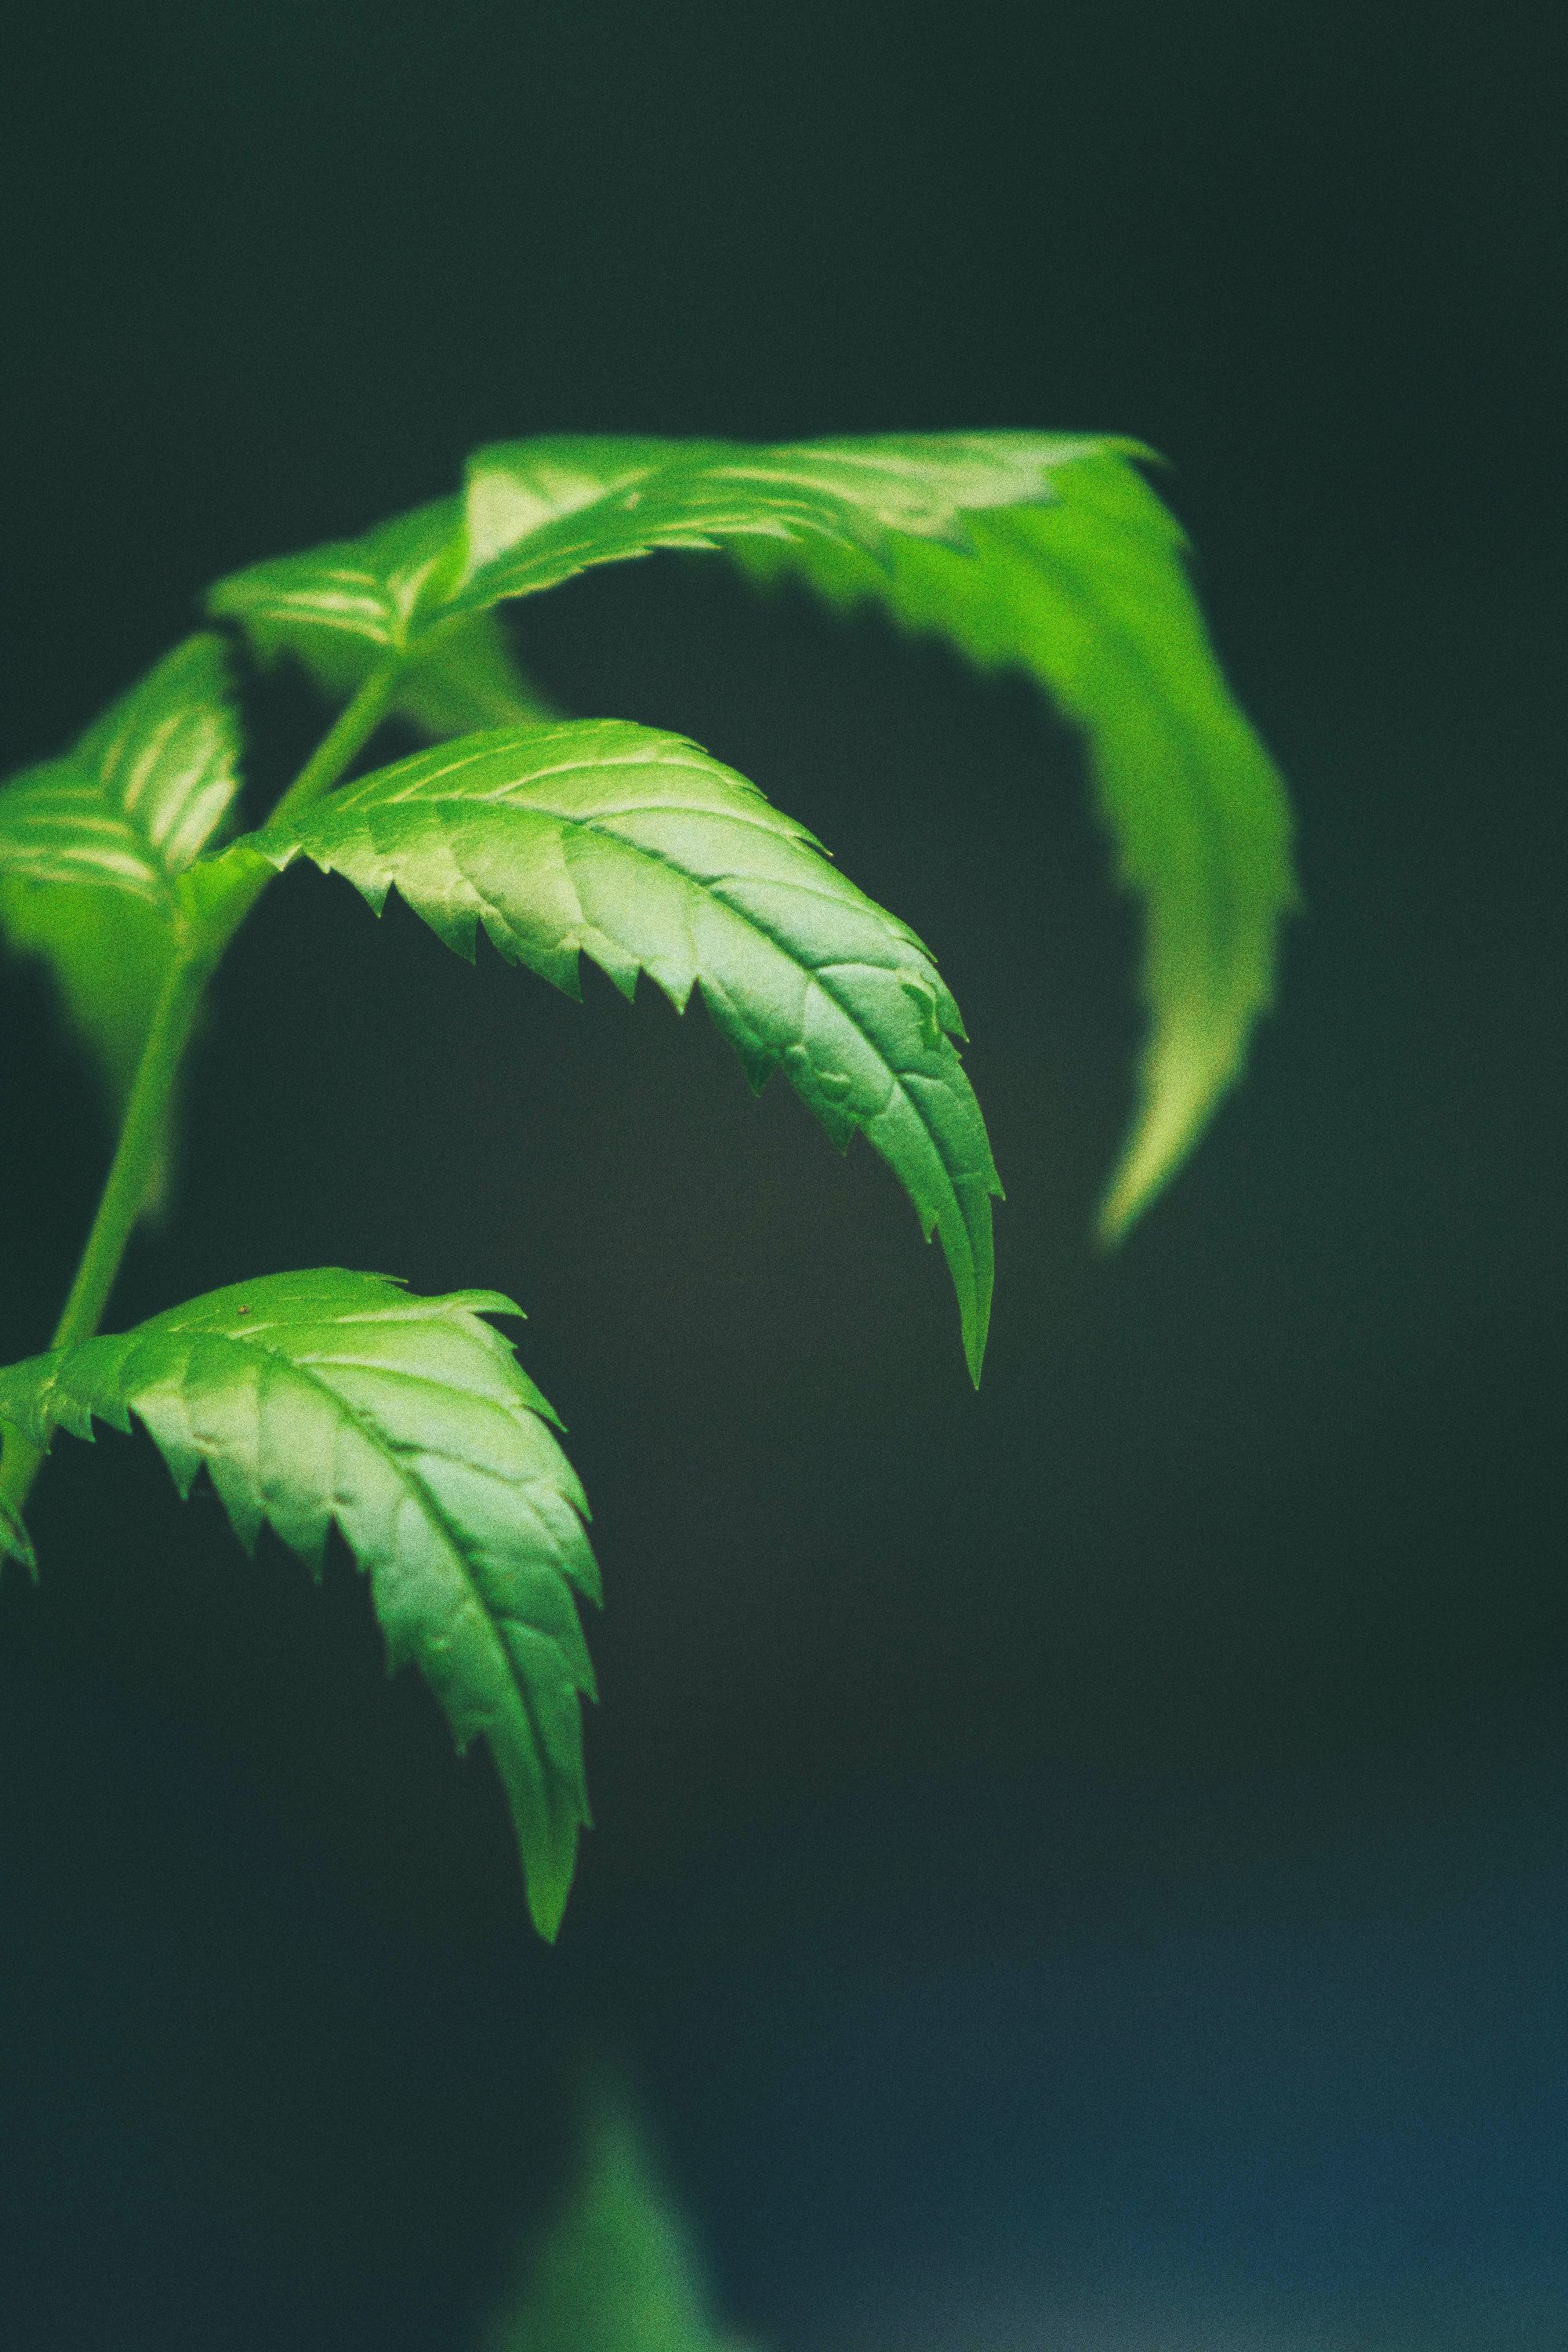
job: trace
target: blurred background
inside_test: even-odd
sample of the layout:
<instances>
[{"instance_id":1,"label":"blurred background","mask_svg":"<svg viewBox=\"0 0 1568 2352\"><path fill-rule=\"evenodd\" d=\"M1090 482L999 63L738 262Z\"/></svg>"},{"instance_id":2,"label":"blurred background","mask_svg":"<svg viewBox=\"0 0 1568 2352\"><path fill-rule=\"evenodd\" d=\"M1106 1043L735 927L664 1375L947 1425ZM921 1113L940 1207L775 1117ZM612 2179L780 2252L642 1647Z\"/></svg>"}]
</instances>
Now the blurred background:
<instances>
[{"instance_id":1,"label":"blurred background","mask_svg":"<svg viewBox=\"0 0 1568 2352\"><path fill-rule=\"evenodd\" d=\"M330 1262L510 1290L592 1496L608 1594L589 1758L599 1822L557 1952L531 1942L499 1792L411 1675L386 1685L364 1591L341 1559L319 1592L275 1546L247 1565L207 1496L182 1509L144 1444L69 1449L33 1507L45 1580L0 1588L0 2335L28 2352L456 2352L562 2175L578 2053L611 2052L638 2082L736 2326L782 2352L1377 2352L1568 2342L1568 1630L1560 1536L1562 583L1561 17L1531 5L921 6L303 0L97 10L58 0L7 44L5 765L50 752L181 633L211 577L444 492L480 439L569 429L777 436L999 425L1131 431L1163 449L1226 665L1294 785L1308 906L1250 1080L1122 1255L1097 1259L1086 1229L1130 1099L1135 931L1089 818L1075 744L1019 686L670 557L581 580L519 614L525 657L566 706L685 729L819 831L854 877L930 940L963 1006L1008 1196L986 1385L969 1391L941 1265L868 1152L837 1159L784 1087L755 1102L709 1028L588 981L585 1008L304 875L275 891L237 945L193 1092L175 1221L136 1249L117 1319L257 1271ZM4 972L1 1354L44 1345L102 1166L100 1114L27 967ZM310 700L282 684L258 698L259 794L310 739Z\"/></svg>"}]
</instances>

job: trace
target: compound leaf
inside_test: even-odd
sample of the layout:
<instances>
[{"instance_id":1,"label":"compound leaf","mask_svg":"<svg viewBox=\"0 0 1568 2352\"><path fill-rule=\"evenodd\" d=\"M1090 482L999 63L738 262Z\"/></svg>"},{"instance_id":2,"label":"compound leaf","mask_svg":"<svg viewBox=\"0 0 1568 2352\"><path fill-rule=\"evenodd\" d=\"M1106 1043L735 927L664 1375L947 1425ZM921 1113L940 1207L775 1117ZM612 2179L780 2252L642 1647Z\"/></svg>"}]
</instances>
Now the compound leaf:
<instances>
[{"instance_id":1,"label":"compound leaf","mask_svg":"<svg viewBox=\"0 0 1568 2352\"><path fill-rule=\"evenodd\" d=\"M159 1444L183 1496L205 1466L242 1542L251 1549L264 1520L318 1573L333 1524L367 1575L392 1667L416 1659L448 1717L460 1750L480 1735L488 1740L507 1793L537 1926L553 1937L572 1879L579 1827L586 1822L579 1697L594 1685L573 1593L599 1597L582 1490L551 1429L555 1416L485 1316L520 1312L504 1297L480 1290L422 1298L382 1276L323 1268L228 1286L155 1317L122 1335L99 1338L0 1370L0 1420L44 1445L58 1426L89 1438L95 1417L124 1432L134 1414Z\"/></svg>"},{"instance_id":2,"label":"compound leaf","mask_svg":"<svg viewBox=\"0 0 1568 2352\"><path fill-rule=\"evenodd\" d=\"M71 1025L94 1059L115 1103L127 1094L174 947L174 883L221 830L239 785L239 732L226 649L219 637L204 633L178 646L92 726L66 755L22 771L0 788L0 926L14 950L41 957L52 973Z\"/></svg>"},{"instance_id":3,"label":"compound leaf","mask_svg":"<svg viewBox=\"0 0 1568 2352\"><path fill-rule=\"evenodd\" d=\"M645 970L679 1011L698 985L716 1024L737 1047L754 1086L779 1066L838 1143L862 1131L906 1187L926 1233L940 1232L958 1297L967 1359L978 1378L992 1285L990 1197L999 1190L982 1118L952 1040L963 1032L956 1006L920 940L837 873L810 834L771 806L755 787L679 738L615 720L476 735L362 777L292 819L250 837L279 868L301 854L352 881L378 912L394 886L451 947L470 955L480 924L501 953L574 993L584 952L629 997Z\"/></svg>"},{"instance_id":4,"label":"compound leaf","mask_svg":"<svg viewBox=\"0 0 1568 2352\"><path fill-rule=\"evenodd\" d=\"M796 572L840 604L875 601L908 625L940 635L981 664L1023 667L1087 734L1100 812L1116 845L1122 877L1146 909L1142 988L1151 1016L1134 1123L1100 1213L1107 1239L1122 1234L1179 1166L1242 1066L1254 1024L1271 1001L1279 929L1294 898L1288 806L1280 779L1220 673L1187 578L1181 530L1131 461L1145 453L1125 440L1002 433L870 438L750 450L739 445L544 439L482 449L471 462L467 499L468 572L454 601L463 606L545 587L587 566L668 547L721 546L756 575Z\"/></svg>"},{"instance_id":5,"label":"compound leaf","mask_svg":"<svg viewBox=\"0 0 1568 2352\"><path fill-rule=\"evenodd\" d=\"M519 2287L483 2338L484 2352L743 2352L739 2340L721 2326L694 2238L657 2164L631 2101L616 2086L600 2079L591 2088L582 2129L576 2174L563 2206L531 2250Z\"/></svg>"},{"instance_id":6,"label":"compound leaf","mask_svg":"<svg viewBox=\"0 0 1568 2352\"><path fill-rule=\"evenodd\" d=\"M238 613L264 644L268 630L334 632L362 663L388 646L423 663L458 614L477 620L498 601L550 587L589 567L667 549L723 548L754 575L798 572L837 604L876 602L907 625L941 635L982 665L1022 667L1086 733L1099 807L1146 919L1141 985L1150 1016L1133 1124L1100 1213L1105 1237L1121 1234L1176 1171L1243 1066L1253 1028L1271 1001L1280 922L1294 902L1288 804L1278 772L1225 684L1188 580L1181 531L1131 461L1148 454L1123 439L998 432L777 445L554 436L482 448L470 462L466 494L338 548L259 568L218 590L214 609ZM481 715L458 694L446 718Z\"/></svg>"}]
</instances>

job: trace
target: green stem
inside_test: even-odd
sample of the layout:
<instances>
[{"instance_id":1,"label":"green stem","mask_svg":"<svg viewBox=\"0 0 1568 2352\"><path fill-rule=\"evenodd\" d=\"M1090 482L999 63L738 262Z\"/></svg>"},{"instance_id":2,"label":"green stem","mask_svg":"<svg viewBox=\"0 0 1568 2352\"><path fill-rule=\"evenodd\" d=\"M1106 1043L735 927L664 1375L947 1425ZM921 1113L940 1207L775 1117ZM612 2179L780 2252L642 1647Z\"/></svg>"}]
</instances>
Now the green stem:
<instances>
[{"instance_id":1,"label":"green stem","mask_svg":"<svg viewBox=\"0 0 1568 2352\"><path fill-rule=\"evenodd\" d=\"M93 1335L106 1306L128 1243L147 1198L165 1137L173 1094L211 966L206 959L178 961L171 968L153 1019L128 1105L118 1144L75 1277L50 1344L53 1349L73 1345ZM19 1515L44 1456L42 1449L8 1432L0 1475L0 1500Z\"/></svg>"},{"instance_id":2,"label":"green stem","mask_svg":"<svg viewBox=\"0 0 1568 2352\"><path fill-rule=\"evenodd\" d=\"M226 947L272 873L244 872L186 938L171 967L152 1019L112 1160L75 1277L50 1343L51 1350L76 1345L95 1334L118 1276L124 1254L148 1197L165 1139L174 1095L207 982ZM293 814L325 795L369 739L387 709L403 662L391 656L372 671L273 811ZM0 1465L0 1505L19 1517L45 1453L15 1432L6 1432Z\"/></svg>"},{"instance_id":3,"label":"green stem","mask_svg":"<svg viewBox=\"0 0 1568 2352\"><path fill-rule=\"evenodd\" d=\"M320 745L273 810L270 821L292 815L323 797L338 782L346 767L368 740L387 711L406 657L390 653L372 669Z\"/></svg>"}]
</instances>

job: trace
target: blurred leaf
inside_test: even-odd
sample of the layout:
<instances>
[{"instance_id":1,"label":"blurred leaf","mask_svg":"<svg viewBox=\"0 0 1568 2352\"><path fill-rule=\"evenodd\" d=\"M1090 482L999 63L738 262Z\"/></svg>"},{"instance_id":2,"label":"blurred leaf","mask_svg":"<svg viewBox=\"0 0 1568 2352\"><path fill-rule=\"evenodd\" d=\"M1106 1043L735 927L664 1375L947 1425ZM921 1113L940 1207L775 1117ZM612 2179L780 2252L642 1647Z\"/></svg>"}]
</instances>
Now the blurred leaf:
<instances>
[{"instance_id":1,"label":"blurred leaf","mask_svg":"<svg viewBox=\"0 0 1568 2352\"><path fill-rule=\"evenodd\" d=\"M467 610L547 588L593 565L640 556L658 548L710 548L736 541L823 541L881 552L893 533L965 544L963 519L969 511L1051 498L1056 470L1095 444L1072 436L995 434L900 436L758 446L732 443L560 437L493 445L470 459L465 504L468 563L453 605Z\"/></svg>"},{"instance_id":2,"label":"blurred leaf","mask_svg":"<svg viewBox=\"0 0 1568 2352\"><path fill-rule=\"evenodd\" d=\"M460 1750L479 1735L488 1740L507 1793L537 1926L553 1937L571 1885L580 1824L586 1823L579 1696L594 1687L573 1593L599 1598L581 1486L549 1428L555 1417L502 1337L479 1317L520 1312L507 1298L483 1290L420 1298L384 1277L328 1268L234 1285L150 1318L124 1335L99 1338L0 1370L0 1420L45 1446L58 1426L89 1439L95 1416L125 1432L133 1413L154 1437L184 1496L204 1466L247 1551L266 1521L318 1575L334 1524L367 1576L392 1668L416 1659L448 1717Z\"/></svg>"},{"instance_id":3,"label":"blurred leaf","mask_svg":"<svg viewBox=\"0 0 1568 2352\"><path fill-rule=\"evenodd\" d=\"M116 1108L128 1093L174 948L175 882L222 829L238 786L239 730L225 646L217 636L201 634L173 651L61 757L23 771L0 788L0 926L14 950L37 956L48 966L73 1030L95 1060Z\"/></svg>"},{"instance_id":4,"label":"blurred leaf","mask_svg":"<svg viewBox=\"0 0 1568 2352\"><path fill-rule=\"evenodd\" d=\"M173 879L194 861L222 824L237 789L239 737L223 640L201 634L176 648L92 726L67 755L21 771L0 788L0 871L43 882L89 885L130 893L163 908L174 908Z\"/></svg>"},{"instance_id":5,"label":"blurred leaf","mask_svg":"<svg viewBox=\"0 0 1568 2352\"><path fill-rule=\"evenodd\" d=\"M298 660L330 703L346 704L388 652L403 650L408 656L388 708L432 740L489 726L543 722L557 714L522 676L499 617L489 610L452 615L415 629L416 607L444 552L456 561L457 504L447 500L372 531L361 540L259 565L218 584L207 598L211 613L240 623L258 659L268 667L286 656Z\"/></svg>"},{"instance_id":6,"label":"blurred leaf","mask_svg":"<svg viewBox=\"0 0 1568 2352\"><path fill-rule=\"evenodd\" d=\"M0 1496L0 1561L8 1557L22 1563L37 1580L37 1562L31 1540L20 1517L8 1502Z\"/></svg>"},{"instance_id":7,"label":"blurred leaf","mask_svg":"<svg viewBox=\"0 0 1568 2352\"><path fill-rule=\"evenodd\" d=\"M1142 898L1147 929L1141 982L1151 1017L1133 1124L1100 1211L1103 1236L1119 1238L1180 1166L1243 1066L1255 1022L1271 1003L1281 920L1296 903L1289 801L1276 767L1226 688L1188 581L1180 526L1119 449L1084 444L1075 462L1055 474L1053 502L970 518L970 552L902 538L881 562L822 539L743 552L753 574L799 573L840 607L874 602L910 627L941 636L985 667L1023 668L1086 733L1100 813L1117 846L1121 878Z\"/></svg>"},{"instance_id":8,"label":"blurred leaf","mask_svg":"<svg viewBox=\"0 0 1568 2352\"><path fill-rule=\"evenodd\" d=\"M369 774L251 840L281 868L300 854L350 879L378 912L392 887L457 950L470 956L479 924L501 953L575 994L584 952L629 997L645 970L680 1011L699 985L716 1025L735 1045L754 1086L779 1066L841 1147L861 1131L908 1190L926 1235L938 1229L958 1295L967 1360L978 1379L992 1294L991 1196L999 1190L982 1118L952 1038L963 1033L956 1006L919 939L838 874L805 829L773 808L753 786L680 739L620 721L581 721L544 730L476 735Z\"/></svg>"},{"instance_id":9,"label":"blurred leaf","mask_svg":"<svg viewBox=\"0 0 1568 2352\"><path fill-rule=\"evenodd\" d=\"M547 586L586 566L668 547L724 546L755 575L796 572L841 605L875 601L908 625L941 635L983 665L1023 667L1087 733L1100 814L1117 845L1121 875L1146 909L1142 992L1152 1017L1134 1122L1100 1213L1103 1234L1119 1237L1176 1171L1243 1066L1253 1025L1271 1001L1279 923L1295 900L1288 803L1276 769L1226 687L1190 586L1180 528L1133 466L1137 445L1101 437L984 435L889 437L749 450L738 445L547 440L483 449L471 463L467 504L470 572L456 600L460 605Z\"/></svg>"},{"instance_id":10,"label":"blurred leaf","mask_svg":"<svg viewBox=\"0 0 1568 2352\"><path fill-rule=\"evenodd\" d=\"M433 742L485 728L549 723L561 714L522 675L497 614L485 611L467 614L441 623L422 644L399 681L391 707Z\"/></svg>"},{"instance_id":11,"label":"blurred leaf","mask_svg":"<svg viewBox=\"0 0 1568 2352\"><path fill-rule=\"evenodd\" d=\"M1175 521L1136 469L1139 445L1107 437L994 432L776 445L562 436L489 446L471 459L463 503L448 500L342 545L257 569L216 591L214 609L238 614L262 647L286 639L325 676L331 637L340 695L358 681L341 649L414 648L461 614L552 586L589 567L670 549L724 548L756 577L797 572L838 604L878 603L908 626L939 635L983 665L1023 668L1086 733L1099 809L1146 919L1141 987L1151 1017L1133 1122L1100 1213L1105 1238L1121 1234L1180 1166L1243 1066L1253 1027L1272 999L1279 927L1295 900L1288 803L1279 777L1220 672L1186 573L1184 543ZM458 691L426 709L427 729L479 714Z\"/></svg>"},{"instance_id":12,"label":"blurred leaf","mask_svg":"<svg viewBox=\"0 0 1568 2352\"><path fill-rule=\"evenodd\" d=\"M687 2224L660 2174L629 2100L608 2084L599 2084L587 2101L576 2177L562 2212L531 2251L520 2289L483 2338L482 2352L745 2352L741 2341L718 2326L702 2267Z\"/></svg>"},{"instance_id":13,"label":"blurred leaf","mask_svg":"<svg viewBox=\"0 0 1568 2352\"><path fill-rule=\"evenodd\" d=\"M328 665L339 656L330 649L337 641L356 641L375 655L406 648L418 628L420 615L439 600L441 586L461 561L460 509L450 498L413 509L354 539L259 563L219 582L207 594L209 613L241 624L264 660L286 651Z\"/></svg>"}]
</instances>

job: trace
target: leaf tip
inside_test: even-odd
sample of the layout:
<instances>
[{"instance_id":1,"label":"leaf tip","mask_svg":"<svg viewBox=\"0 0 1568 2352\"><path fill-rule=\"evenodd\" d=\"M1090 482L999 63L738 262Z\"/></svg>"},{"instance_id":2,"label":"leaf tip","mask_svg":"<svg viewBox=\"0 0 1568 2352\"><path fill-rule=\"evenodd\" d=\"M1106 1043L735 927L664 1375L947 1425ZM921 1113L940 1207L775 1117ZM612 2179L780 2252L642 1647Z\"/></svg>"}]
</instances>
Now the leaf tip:
<instances>
[{"instance_id":1,"label":"leaf tip","mask_svg":"<svg viewBox=\"0 0 1568 2352\"><path fill-rule=\"evenodd\" d=\"M7 1558L16 1560L26 1569L32 1582L38 1583L38 1568L33 1545L20 1516L7 1503L0 1502L0 1563Z\"/></svg>"},{"instance_id":2,"label":"leaf tip","mask_svg":"<svg viewBox=\"0 0 1568 2352\"><path fill-rule=\"evenodd\" d=\"M542 1940L553 1946L559 1934L574 1876L578 1837L574 1826L568 1838L563 1841L560 1849L546 1855L536 1854L524 1860L524 1872L527 1900L531 1921Z\"/></svg>"}]
</instances>

